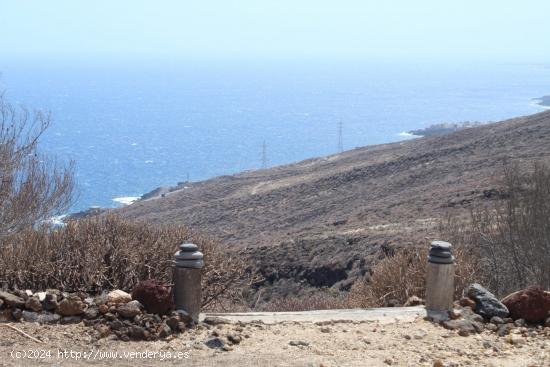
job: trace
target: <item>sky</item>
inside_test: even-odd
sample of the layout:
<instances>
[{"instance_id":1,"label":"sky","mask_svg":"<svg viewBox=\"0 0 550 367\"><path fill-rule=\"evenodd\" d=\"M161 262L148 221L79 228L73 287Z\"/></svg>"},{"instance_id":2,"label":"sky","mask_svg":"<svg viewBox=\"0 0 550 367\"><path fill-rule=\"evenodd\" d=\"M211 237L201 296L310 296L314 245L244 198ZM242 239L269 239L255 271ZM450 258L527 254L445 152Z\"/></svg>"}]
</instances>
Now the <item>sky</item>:
<instances>
[{"instance_id":1,"label":"sky","mask_svg":"<svg viewBox=\"0 0 550 367\"><path fill-rule=\"evenodd\" d=\"M76 61L98 63L141 61L193 61L217 63L234 62L262 63L271 61L308 62L314 60L332 62L398 61L421 60L440 62L451 61L548 62L550 49L548 45L550 4L549 0L472 0L452 1L430 0L332 0L147 0L0 0L0 62L45 62Z\"/></svg>"}]
</instances>

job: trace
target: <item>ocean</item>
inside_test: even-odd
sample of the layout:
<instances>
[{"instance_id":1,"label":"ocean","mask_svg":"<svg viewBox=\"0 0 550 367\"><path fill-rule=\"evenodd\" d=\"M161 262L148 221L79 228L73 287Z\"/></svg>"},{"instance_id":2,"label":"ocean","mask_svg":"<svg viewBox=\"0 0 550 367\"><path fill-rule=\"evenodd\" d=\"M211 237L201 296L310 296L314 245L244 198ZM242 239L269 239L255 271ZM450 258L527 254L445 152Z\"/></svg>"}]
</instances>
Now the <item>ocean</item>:
<instances>
[{"instance_id":1,"label":"ocean","mask_svg":"<svg viewBox=\"0 0 550 367\"><path fill-rule=\"evenodd\" d=\"M550 94L550 67L538 64L454 65L379 64L312 67L308 66L228 67L186 66L163 68L131 66L96 67L25 65L4 65L0 63L0 87L10 102L53 111L53 123L41 141L43 150L63 160L75 160L79 195L71 211L83 210L91 206L111 207L125 204L156 187L172 185L185 180L196 181L218 176L283 164L318 156L334 154L339 150L340 123L343 149L408 139L405 132L442 122L478 121L487 122L543 111L532 99Z\"/></svg>"}]
</instances>

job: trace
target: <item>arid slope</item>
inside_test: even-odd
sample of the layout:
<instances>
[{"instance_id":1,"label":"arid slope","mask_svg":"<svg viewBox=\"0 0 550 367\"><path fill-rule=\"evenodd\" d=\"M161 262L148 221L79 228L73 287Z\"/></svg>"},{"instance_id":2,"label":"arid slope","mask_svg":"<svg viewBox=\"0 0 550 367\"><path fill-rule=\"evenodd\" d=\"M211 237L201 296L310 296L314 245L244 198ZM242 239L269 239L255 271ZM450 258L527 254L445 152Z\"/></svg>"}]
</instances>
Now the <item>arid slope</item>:
<instances>
[{"instance_id":1,"label":"arid slope","mask_svg":"<svg viewBox=\"0 0 550 367\"><path fill-rule=\"evenodd\" d=\"M273 282L284 278L305 281L314 286L346 286L367 270L369 261L396 246L415 244L436 236L433 224L446 213L463 211L499 197L497 176L504 162L513 160L527 163L539 159L547 160L550 156L550 111L464 130L449 134L389 144L369 146L326 157L307 160L293 164L221 177L177 187L167 194L140 201L119 211L123 216L161 223L181 223L219 239L229 247L245 249L266 278Z\"/></svg>"}]
</instances>

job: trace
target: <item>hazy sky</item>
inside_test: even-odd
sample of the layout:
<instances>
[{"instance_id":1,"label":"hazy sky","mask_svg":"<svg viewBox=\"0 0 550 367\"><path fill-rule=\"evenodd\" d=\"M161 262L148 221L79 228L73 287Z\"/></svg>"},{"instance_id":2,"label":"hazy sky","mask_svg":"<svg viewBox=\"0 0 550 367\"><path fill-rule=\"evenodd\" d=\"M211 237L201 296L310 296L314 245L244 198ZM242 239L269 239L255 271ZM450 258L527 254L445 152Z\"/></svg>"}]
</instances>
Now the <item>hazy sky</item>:
<instances>
[{"instance_id":1,"label":"hazy sky","mask_svg":"<svg viewBox=\"0 0 550 367\"><path fill-rule=\"evenodd\" d=\"M431 0L336 0L332 1L316 0L109 0L3 0L0 9L0 61L9 62L28 61L87 60L93 62L126 61L130 59L170 61L197 60L223 63L232 60L252 62L287 60L295 62L311 60L337 61L400 60L534 62L549 62L550 1L470 0L453 1Z\"/></svg>"}]
</instances>

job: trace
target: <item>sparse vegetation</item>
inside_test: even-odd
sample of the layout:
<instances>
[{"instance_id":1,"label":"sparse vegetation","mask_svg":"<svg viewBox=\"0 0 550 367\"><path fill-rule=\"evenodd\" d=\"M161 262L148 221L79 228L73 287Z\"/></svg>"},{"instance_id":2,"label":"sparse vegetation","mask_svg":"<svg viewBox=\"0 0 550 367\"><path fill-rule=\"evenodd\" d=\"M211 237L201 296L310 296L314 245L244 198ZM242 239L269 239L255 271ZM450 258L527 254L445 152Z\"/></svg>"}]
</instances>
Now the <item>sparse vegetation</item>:
<instances>
[{"instance_id":1,"label":"sparse vegetation","mask_svg":"<svg viewBox=\"0 0 550 367\"><path fill-rule=\"evenodd\" d=\"M65 165L59 163L53 158L40 153L38 149L39 140L50 124L51 118L49 113L42 111L30 111L23 107L13 105L7 102L0 92L0 238L17 233L66 210L73 200L74 184L72 163Z\"/></svg>"},{"instance_id":2,"label":"sparse vegetation","mask_svg":"<svg viewBox=\"0 0 550 367\"><path fill-rule=\"evenodd\" d=\"M532 285L539 285L546 289L550 287L550 169L546 164L538 163L528 169L517 164L505 165L502 177L502 191L504 199L494 202L491 206L481 209L474 209L468 219L453 218L443 226L455 244L468 244L478 249L484 265L487 285L492 290L500 295Z\"/></svg>"},{"instance_id":3,"label":"sparse vegetation","mask_svg":"<svg viewBox=\"0 0 550 367\"><path fill-rule=\"evenodd\" d=\"M240 296L240 286L246 284L247 276L244 263L223 251L217 243L201 236L190 232L185 227L176 225L160 226L124 220L114 216L104 216L72 221L62 228L53 231L47 228L29 229L2 239L0 250L0 285L4 288L41 290L55 288L67 291L83 291L95 293L114 288L130 291L139 281L155 278L169 285L172 279L172 260L178 244L185 241L194 241L205 255L205 267L203 271L203 306L207 309L218 308L229 300L234 301Z\"/></svg>"},{"instance_id":4,"label":"sparse vegetation","mask_svg":"<svg viewBox=\"0 0 550 367\"><path fill-rule=\"evenodd\" d=\"M354 284L348 296L348 304L352 307L376 307L392 305L404 305L409 298L413 296L424 298L426 277L427 249L414 248L401 250L379 262L372 270L372 274L369 281L359 281ZM456 258L455 293L455 298L459 299L465 288L471 283L483 277L479 260L471 248L464 246L459 246L452 249Z\"/></svg>"}]
</instances>

